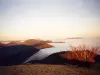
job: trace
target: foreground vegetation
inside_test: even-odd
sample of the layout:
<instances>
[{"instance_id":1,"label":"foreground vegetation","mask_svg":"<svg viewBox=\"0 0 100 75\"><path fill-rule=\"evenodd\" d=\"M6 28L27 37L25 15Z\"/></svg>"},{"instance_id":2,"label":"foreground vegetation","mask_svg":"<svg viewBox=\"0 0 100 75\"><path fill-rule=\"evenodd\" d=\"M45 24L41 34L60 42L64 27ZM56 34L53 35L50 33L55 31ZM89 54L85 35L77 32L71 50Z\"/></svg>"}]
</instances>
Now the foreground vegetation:
<instances>
[{"instance_id":1,"label":"foreground vegetation","mask_svg":"<svg viewBox=\"0 0 100 75\"><path fill-rule=\"evenodd\" d=\"M71 50L71 51L63 53L64 54L60 55L67 59L72 60L77 60L87 62L95 63L96 62L94 58L99 54L100 54L100 48L94 47L90 47L85 45L81 45L76 47L74 46L70 46Z\"/></svg>"},{"instance_id":2,"label":"foreground vegetation","mask_svg":"<svg viewBox=\"0 0 100 75\"><path fill-rule=\"evenodd\" d=\"M79 67L67 65L47 65L41 64L43 65L37 64L38 65L33 65L29 64L31 65L25 65L11 66L6 67L4 66L0 67L0 75L99 75L100 69L90 68L91 69Z\"/></svg>"}]
</instances>

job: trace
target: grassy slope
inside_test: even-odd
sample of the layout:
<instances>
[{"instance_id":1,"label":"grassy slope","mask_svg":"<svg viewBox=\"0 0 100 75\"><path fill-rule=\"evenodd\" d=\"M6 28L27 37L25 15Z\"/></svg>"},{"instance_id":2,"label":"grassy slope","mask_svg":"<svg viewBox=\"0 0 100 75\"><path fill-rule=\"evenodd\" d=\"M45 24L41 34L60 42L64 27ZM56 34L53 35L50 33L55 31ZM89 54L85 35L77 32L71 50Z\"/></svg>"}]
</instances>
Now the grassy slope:
<instances>
[{"instance_id":1,"label":"grassy slope","mask_svg":"<svg viewBox=\"0 0 100 75\"><path fill-rule=\"evenodd\" d=\"M73 66L63 65L45 65L41 64L43 65L38 64L36 65L21 65L13 66L3 67L5 66L0 67L0 75L100 75L99 71L100 73L100 69L97 70L93 68L91 69L77 67Z\"/></svg>"}]
</instances>

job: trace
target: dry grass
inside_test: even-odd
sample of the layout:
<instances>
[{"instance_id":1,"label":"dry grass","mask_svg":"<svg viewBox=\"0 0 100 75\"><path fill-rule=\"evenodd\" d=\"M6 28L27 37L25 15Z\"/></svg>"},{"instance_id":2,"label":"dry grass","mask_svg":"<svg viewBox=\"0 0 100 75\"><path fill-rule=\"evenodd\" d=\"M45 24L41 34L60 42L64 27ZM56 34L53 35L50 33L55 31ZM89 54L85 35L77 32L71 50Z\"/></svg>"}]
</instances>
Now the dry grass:
<instances>
[{"instance_id":1,"label":"dry grass","mask_svg":"<svg viewBox=\"0 0 100 75\"><path fill-rule=\"evenodd\" d=\"M7 66L3 67L5 66L1 67L0 68L0 75L99 75L99 72L100 70L90 69L77 67L75 66L61 65L42 65L36 64L38 65L25 65L11 66L5 67Z\"/></svg>"}]
</instances>

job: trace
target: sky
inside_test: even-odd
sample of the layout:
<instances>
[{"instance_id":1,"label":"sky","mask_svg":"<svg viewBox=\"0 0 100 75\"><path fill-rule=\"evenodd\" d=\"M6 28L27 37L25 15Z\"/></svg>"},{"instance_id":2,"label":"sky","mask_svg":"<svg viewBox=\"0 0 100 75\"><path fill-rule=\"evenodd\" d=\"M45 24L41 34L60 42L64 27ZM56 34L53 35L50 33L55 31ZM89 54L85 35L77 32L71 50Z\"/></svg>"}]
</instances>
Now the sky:
<instances>
[{"instance_id":1,"label":"sky","mask_svg":"<svg viewBox=\"0 0 100 75\"><path fill-rule=\"evenodd\" d=\"M58 39L70 37L95 37L100 36L100 0L0 0L0 40L21 40L33 38L42 39Z\"/></svg>"}]
</instances>

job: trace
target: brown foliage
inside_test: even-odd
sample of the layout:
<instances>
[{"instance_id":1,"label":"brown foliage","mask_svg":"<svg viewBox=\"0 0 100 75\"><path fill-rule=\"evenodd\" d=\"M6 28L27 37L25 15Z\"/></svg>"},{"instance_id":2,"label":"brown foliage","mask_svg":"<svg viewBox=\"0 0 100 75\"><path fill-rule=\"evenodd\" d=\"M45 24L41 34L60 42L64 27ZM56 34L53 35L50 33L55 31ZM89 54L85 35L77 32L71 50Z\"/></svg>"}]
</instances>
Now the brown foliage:
<instances>
[{"instance_id":1,"label":"brown foliage","mask_svg":"<svg viewBox=\"0 0 100 75\"><path fill-rule=\"evenodd\" d=\"M70 51L61 55L62 56L65 58L70 59L68 60L76 59L74 60L84 61L91 62L95 62L94 57L98 54L96 54L100 49L100 48L90 47L89 47L85 45L81 45L83 46L73 47L75 46L70 46L72 51Z\"/></svg>"}]
</instances>

